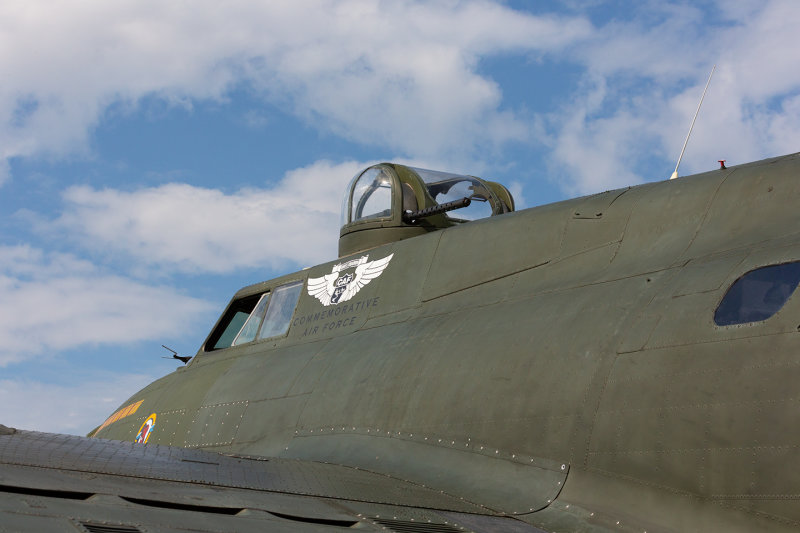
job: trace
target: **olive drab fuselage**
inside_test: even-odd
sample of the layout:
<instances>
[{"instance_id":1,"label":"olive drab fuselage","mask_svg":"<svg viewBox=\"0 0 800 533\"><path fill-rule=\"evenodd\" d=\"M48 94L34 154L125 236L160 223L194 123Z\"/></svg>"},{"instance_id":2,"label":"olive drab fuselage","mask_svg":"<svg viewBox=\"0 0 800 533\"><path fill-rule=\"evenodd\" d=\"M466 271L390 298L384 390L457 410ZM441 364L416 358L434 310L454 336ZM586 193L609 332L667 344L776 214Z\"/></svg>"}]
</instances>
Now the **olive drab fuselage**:
<instances>
[{"instance_id":1,"label":"olive drab fuselage","mask_svg":"<svg viewBox=\"0 0 800 533\"><path fill-rule=\"evenodd\" d=\"M800 262L800 157L793 155L669 181L642 185L459 224L397 225L404 208L401 188L386 191L394 214L364 223L385 232L354 243L351 230L342 258L240 290L210 337L189 364L131 396L94 436L133 441L150 415L158 415L146 442L240 454L304 459L356 467L418 483L526 521L548 531L624 525L631 530L793 530L800 522L797 488L800 484L800 410L797 405L800 376L800 298L786 280L771 282L769 271L753 275L734 298L767 300L768 291L789 293L767 319L736 318L762 303L741 303L724 326L714 321L718 307L737 280L764 267ZM262 330L238 345L232 339L264 294L270 294Z\"/></svg>"}]
</instances>

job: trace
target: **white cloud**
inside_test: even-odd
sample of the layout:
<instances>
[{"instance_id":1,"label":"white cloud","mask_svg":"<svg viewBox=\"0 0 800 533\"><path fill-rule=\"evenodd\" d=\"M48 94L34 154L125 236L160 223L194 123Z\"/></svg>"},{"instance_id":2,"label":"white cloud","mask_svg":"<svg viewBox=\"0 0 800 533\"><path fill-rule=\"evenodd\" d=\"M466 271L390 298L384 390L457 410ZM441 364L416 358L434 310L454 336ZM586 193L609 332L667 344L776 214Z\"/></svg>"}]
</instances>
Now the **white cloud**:
<instances>
[{"instance_id":1,"label":"white cloud","mask_svg":"<svg viewBox=\"0 0 800 533\"><path fill-rule=\"evenodd\" d=\"M598 78L587 83L585 87L562 113L553 115L550 120L558 125L555 141L551 142L551 159L557 172L568 177L559 185L573 195L629 185L641 181L632 168L636 151L648 144L653 144L650 138L649 143L644 140L648 127L646 117L638 116L626 108L618 109L611 116L603 117L603 107L606 103L608 90L604 78Z\"/></svg>"},{"instance_id":2,"label":"white cloud","mask_svg":"<svg viewBox=\"0 0 800 533\"><path fill-rule=\"evenodd\" d=\"M0 159L0 187L10 178L10 166L8 160Z\"/></svg>"},{"instance_id":3,"label":"white cloud","mask_svg":"<svg viewBox=\"0 0 800 533\"><path fill-rule=\"evenodd\" d=\"M156 376L133 374L109 374L104 377L87 378L71 382L67 385L46 383L33 380L5 379L0 380L0 423L7 426L28 430L84 435L99 425L123 402L130 396L156 378Z\"/></svg>"},{"instance_id":4,"label":"white cloud","mask_svg":"<svg viewBox=\"0 0 800 533\"><path fill-rule=\"evenodd\" d=\"M717 159L727 159L729 165L800 150L800 123L797 119L800 94L800 70L795 68L797 27L800 23L800 6L795 1L778 1L753 3L720 11L722 23L711 31L702 31L709 21L689 6L675 9L662 25L647 29L632 22L592 47L588 65L605 90L590 90L578 105L570 106L557 120L567 124L555 134L555 160L569 170L568 188L584 193L646 179L665 179L671 173L712 65L718 64L681 166L680 175L714 169ZM656 157L671 161L673 166L666 166L660 176L640 176L636 168L646 168L648 160ZM576 158L584 159L579 167L571 161Z\"/></svg>"},{"instance_id":5,"label":"white cloud","mask_svg":"<svg viewBox=\"0 0 800 533\"><path fill-rule=\"evenodd\" d=\"M231 272L237 269L252 267L282 269L298 265L305 266L336 258L339 233L341 200L348 182L357 171L366 167L368 163L350 162L335 164L321 160L310 166L291 171L274 187L265 189L247 188L228 194L219 190L174 183L129 192L112 189L99 190L83 186L70 188L64 193L65 210L58 220L45 226L45 231L61 231L65 238L77 239L81 245L95 253L122 254L140 264L187 272Z\"/></svg>"},{"instance_id":6,"label":"white cloud","mask_svg":"<svg viewBox=\"0 0 800 533\"><path fill-rule=\"evenodd\" d=\"M800 69L795 68L800 5L790 0L767 1L719 10L719 18L711 22L696 8L681 4L647 5L645 19L662 10L663 19L656 25L635 17L629 22L615 22L596 32L590 45L576 50L576 57L587 66L583 84L562 109L548 118L554 175L559 175L562 188L574 193L588 193L650 179L666 179L671 173L712 65L718 66L681 166L681 175L715 168L717 159L727 159L729 165L800 150L800 123L797 119L800 90ZM660 175L642 175L641 169L653 170L652 159L666 162Z\"/></svg>"},{"instance_id":7,"label":"white cloud","mask_svg":"<svg viewBox=\"0 0 800 533\"><path fill-rule=\"evenodd\" d=\"M539 54L561 49L592 32L586 19L530 15L484 0L433 2L408 1L312 0L293 2L194 2L191 6L153 1L87 2L64 4L33 0L0 3L0 80L0 159L48 152L62 154L86 150L88 134L110 104L133 109L141 97L155 95L175 104L191 106L194 100L223 98L230 87L246 83L270 100L307 118L317 126L364 143L382 145L415 156L469 151L479 144L494 145L526 136L526 125L509 112L499 110L502 94L496 83L476 73L479 59L499 53Z\"/></svg>"},{"instance_id":8,"label":"white cloud","mask_svg":"<svg viewBox=\"0 0 800 533\"><path fill-rule=\"evenodd\" d=\"M548 124L545 140L553 149L551 174L568 192L584 192L662 176L642 175L649 160L657 157L666 177L678 152L711 64L719 67L683 164L683 173L707 169L720 157L732 163L792 151L800 128L795 118L800 72L795 66L796 28L800 22L800 6L793 0L703 4L651 2L639 4L602 27L594 28L585 16L537 16L484 0L432 2L398 1L321 0L294 2L195 2L191 8L156 1L86 2L70 5L39 1L0 4L0 79L0 160L45 152L70 153L87 149L87 137L110 107L133 110L144 96L191 108L198 99L225 99L230 88L244 85L267 100L306 119L316 127L365 144L383 146L405 156L454 161L479 158L510 141L531 141L533 128L512 105L503 101L503 88L480 71L481 62L496 55L515 54L553 59L556 65L579 64L583 81L543 123ZM262 117L246 117L254 126L263 127ZM0 183L9 171L0 164Z\"/></svg>"},{"instance_id":9,"label":"white cloud","mask_svg":"<svg viewBox=\"0 0 800 533\"><path fill-rule=\"evenodd\" d=\"M592 29L585 20L530 16L489 2L397 3L382 4L342 4L335 12L332 29L315 32L314 41L285 34L285 42L292 43L289 52L279 60L282 81L296 97L300 112L308 113L311 118L324 117L338 134L366 143L378 141L407 153L422 156L454 151L468 154L480 143L497 144L526 137L527 127L512 114L497 111L503 94L497 84L475 73L480 57L505 52L541 52L557 50L589 34ZM266 72L268 87L274 72L267 69L252 76L259 81Z\"/></svg>"},{"instance_id":10,"label":"white cloud","mask_svg":"<svg viewBox=\"0 0 800 533\"><path fill-rule=\"evenodd\" d=\"M184 295L172 288L153 286L116 275L104 273L89 263L68 254L49 254L28 246L0 246L0 338L4 339L0 352L0 367L44 354L49 351L59 351L86 345L121 343L183 335L199 317L211 311L210 305L198 299Z\"/></svg>"}]
</instances>

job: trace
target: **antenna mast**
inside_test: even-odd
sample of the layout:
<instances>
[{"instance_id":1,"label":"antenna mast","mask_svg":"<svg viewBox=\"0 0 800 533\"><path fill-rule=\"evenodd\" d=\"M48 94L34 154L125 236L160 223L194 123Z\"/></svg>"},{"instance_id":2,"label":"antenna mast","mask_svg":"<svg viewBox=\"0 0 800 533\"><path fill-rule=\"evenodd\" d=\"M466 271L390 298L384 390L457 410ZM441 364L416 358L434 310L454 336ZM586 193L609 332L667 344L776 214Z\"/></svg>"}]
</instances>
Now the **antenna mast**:
<instances>
[{"instance_id":1,"label":"antenna mast","mask_svg":"<svg viewBox=\"0 0 800 533\"><path fill-rule=\"evenodd\" d=\"M685 140L679 157L674 171L669 179L674 179L678 177L678 168L680 164L686 148L694 125L707 90L716 67L716 65L714 65L709 76L696 111L695 113Z\"/></svg>"}]
</instances>

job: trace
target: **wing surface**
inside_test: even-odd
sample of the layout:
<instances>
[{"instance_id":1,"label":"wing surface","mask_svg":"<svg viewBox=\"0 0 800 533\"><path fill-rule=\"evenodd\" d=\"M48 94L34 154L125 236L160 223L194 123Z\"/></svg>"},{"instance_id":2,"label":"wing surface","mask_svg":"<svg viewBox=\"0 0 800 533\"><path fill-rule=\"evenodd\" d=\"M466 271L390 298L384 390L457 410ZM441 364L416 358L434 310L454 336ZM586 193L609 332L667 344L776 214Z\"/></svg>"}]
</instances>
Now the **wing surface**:
<instances>
[{"instance_id":1,"label":"wing surface","mask_svg":"<svg viewBox=\"0 0 800 533\"><path fill-rule=\"evenodd\" d=\"M454 533L480 525L479 530L541 531L520 521L498 516L491 510L425 487L380 474L332 464L292 459L233 456L207 451L14 430L0 425L0 531L112 531L120 533L147 531L266 531L319 532L356 528L367 531L407 531L410 523L416 528L412 531Z\"/></svg>"}]
</instances>

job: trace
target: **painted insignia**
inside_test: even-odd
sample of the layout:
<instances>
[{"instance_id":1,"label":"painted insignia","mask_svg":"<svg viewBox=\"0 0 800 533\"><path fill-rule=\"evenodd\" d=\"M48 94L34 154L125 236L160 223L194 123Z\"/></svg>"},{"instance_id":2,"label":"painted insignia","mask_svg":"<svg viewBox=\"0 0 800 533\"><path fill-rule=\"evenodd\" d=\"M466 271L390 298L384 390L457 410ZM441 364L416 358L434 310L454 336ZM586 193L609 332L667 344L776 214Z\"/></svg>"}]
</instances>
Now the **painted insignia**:
<instances>
[{"instance_id":1,"label":"painted insignia","mask_svg":"<svg viewBox=\"0 0 800 533\"><path fill-rule=\"evenodd\" d=\"M144 400L141 400L137 402L129 405L117 411L110 416L95 430L95 434L111 424L135 413Z\"/></svg>"},{"instance_id":2,"label":"painted insignia","mask_svg":"<svg viewBox=\"0 0 800 533\"><path fill-rule=\"evenodd\" d=\"M368 262L368 255L347 262L334 265L331 274L318 278L309 278L307 289L309 295L315 297L325 306L333 305L347 301L354 297L360 290L372 280L380 276L394 255L392 254L384 258ZM353 268L356 270L343 274L342 272Z\"/></svg>"},{"instance_id":3,"label":"painted insignia","mask_svg":"<svg viewBox=\"0 0 800 533\"><path fill-rule=\"evenodd\" d=\"M145 421L139 429L135 438L135 442L144 444L146 443L155 425L156 417L156 413L152 413Z\"/></svg>"}]
</instances>

